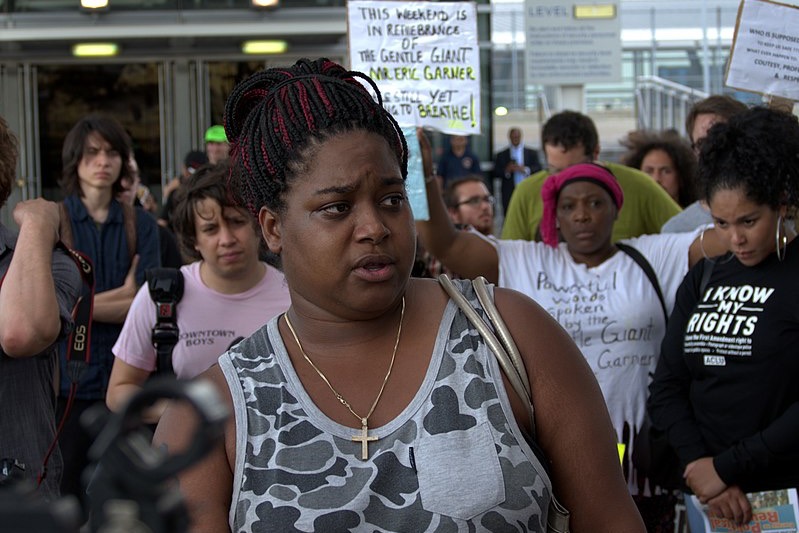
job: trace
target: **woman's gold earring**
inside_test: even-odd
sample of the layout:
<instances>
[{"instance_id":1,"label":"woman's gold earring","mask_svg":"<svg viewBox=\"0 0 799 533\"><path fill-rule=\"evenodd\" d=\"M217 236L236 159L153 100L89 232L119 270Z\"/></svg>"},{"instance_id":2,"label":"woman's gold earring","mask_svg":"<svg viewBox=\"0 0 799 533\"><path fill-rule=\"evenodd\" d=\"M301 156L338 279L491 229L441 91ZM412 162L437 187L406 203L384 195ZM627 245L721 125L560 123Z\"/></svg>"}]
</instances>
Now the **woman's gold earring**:
<instances>
[{"instance_id":1,"label":"woman's gold earring","mask_svg":"<svg viewBox=\"0 0 799 533\"><path fill-rule=\"evenodd\" d=\"M787 235L783 226L783 219L782 215L779 215L776 227L776 252L778 260L781 262L784 260L786 251L787 243Z\"/></svg>"},{"instance_id":2,"label":"woman's gold earring","mask_svg":"<svg viewBox=\"0 0 799 533\"><path fill-rule=\"evenodd\" d=\"M708 228L706 226L701 232L699 240L700 248L704 258L707 260L712 261L712 260L708 255L704 247L704 240L705 232L706 232Z\"/></svg>"}]
</instances>

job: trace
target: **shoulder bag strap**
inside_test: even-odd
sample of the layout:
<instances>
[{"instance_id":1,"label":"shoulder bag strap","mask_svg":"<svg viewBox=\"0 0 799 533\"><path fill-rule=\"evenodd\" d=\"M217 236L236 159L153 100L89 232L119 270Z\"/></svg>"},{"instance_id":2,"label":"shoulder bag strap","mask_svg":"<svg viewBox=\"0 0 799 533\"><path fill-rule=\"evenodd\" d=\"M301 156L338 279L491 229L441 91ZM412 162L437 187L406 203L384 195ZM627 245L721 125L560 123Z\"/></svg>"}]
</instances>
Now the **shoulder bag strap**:
<instances>
[{"instance_id":1,"label":"shoulder bag strap","mask_svg":"<svg viewBox=\"0 0 799 533\"><path fill-rule=\"evenodd\" d=\"M497 308L492 297L489 293L487 286L487 280L481 276L474 279L472 283L479 301L483 309L486 313L494 330L510 358L511 362L519 375L530 398L532 397L531 393L531 389L524 362L519 350Z\"/></svg>"},{"instance_id":2,"label":"shoulder bag strap","mask_svg":"<svg viewBox=\"0 0 799 533\"><path fill-rule=\"evenodd\" d=\"M441 274L438 278L440 284L448 294L458 305L473 325L477 328L487 345L495 355L502 369L505 373L515 392L522 399L531 421L534 420L532 408L532 402L529 389L529 384L526 386L512 360L502 343L463 295L457 290L449 277L445 274Z\"/></svg>"},{"instance_id":3,"label":"shoulder bag strap","mask_svg":"<svg viewBox=\"0 0 799 533\"><path fill-rule=\"evenodd\" d=\"M616 247L621 251L625 253L642 269L652 285L657 295L665 318L666 324L668 324L669 314L666 306L664 297L657 277L651 265L639 250L631 246L621 243L616 243Z\"/></svg>"},{"instance_id":4,"label":"shoulder bag strap","mask_svg":"<svg viewBox=\"0 0 799 533\"><path fill-rule=\"evenodd\" d=\"M459 292L446 274L441 274L438 278L440 284L478 330L486 343L493 352L517 395L521 398L530 419L534 432L535 426L530 388L523 362L510 333L487 290L485 278L480 277L472 282L478 298L492 325L502 340L501 342L463 295ZM570 533L570 512L557 499L553 492L547 514L547 533ZM509 355L509 350L513 355Z\"/></svg>"}]
</instances>

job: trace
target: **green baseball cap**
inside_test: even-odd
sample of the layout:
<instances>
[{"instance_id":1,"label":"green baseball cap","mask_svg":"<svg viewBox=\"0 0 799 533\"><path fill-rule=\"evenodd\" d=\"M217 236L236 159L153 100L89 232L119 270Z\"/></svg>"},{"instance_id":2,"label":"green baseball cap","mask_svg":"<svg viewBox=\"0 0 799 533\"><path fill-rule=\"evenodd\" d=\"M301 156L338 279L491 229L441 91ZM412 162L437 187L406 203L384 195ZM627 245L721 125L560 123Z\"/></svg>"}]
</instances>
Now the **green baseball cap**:
<instances>
[{"instance_id":1,"label":"green baseball cap","mask_svg":"<svg viewBox=\"0 0 799 533\"><path fill-rule=\"evenodd\" d=\"M222 125L214 125L206 130L204 138L205 142L213 142L226 143L228 142L224 128Z\"/></svg>"}]
</instances>

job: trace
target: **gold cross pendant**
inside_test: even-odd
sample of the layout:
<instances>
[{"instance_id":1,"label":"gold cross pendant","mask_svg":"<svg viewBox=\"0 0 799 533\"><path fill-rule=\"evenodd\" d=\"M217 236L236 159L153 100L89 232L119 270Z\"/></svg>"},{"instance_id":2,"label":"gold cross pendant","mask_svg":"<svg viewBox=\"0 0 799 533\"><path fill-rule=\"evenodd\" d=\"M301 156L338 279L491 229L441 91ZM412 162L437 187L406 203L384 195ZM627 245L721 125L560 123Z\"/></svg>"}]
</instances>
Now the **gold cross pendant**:
<instances>
[{"instance_id":1,"label":"gold cross pendant","mask_svg":"<svg viewBox=\"0 0 799 533\"><path fill-rule=\"evenodd\" d=\"M352 436L351 440L355 442L360 442L362 447L362 460L368 460L368 442L377 441L379 437L373 436L368 436L368 426L366 418L361 418L362 424L361 434Z\"/></svg>"}]
</instances>

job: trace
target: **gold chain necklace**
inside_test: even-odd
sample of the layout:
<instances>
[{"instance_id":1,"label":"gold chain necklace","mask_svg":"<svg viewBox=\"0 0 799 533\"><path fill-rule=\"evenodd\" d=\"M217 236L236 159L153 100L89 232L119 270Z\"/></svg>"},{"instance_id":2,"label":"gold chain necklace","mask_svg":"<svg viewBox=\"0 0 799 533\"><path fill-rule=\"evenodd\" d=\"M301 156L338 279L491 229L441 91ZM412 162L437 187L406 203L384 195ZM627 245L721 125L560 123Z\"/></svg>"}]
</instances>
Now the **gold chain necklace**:
<instances>
[{"instance_id":1,"label":"gold chain necklace","mask_svg":"<svg viewBox=\"0 0 799 533\"><path fill-rule=\"evenodd\" d=\"M403 295L402 302L401 315L389 368L378 393L368 413L364 416L358 415L351 406L333 387L328 379L307 355L303 348L287 313L284 314L287 325L303 357L317 373L333 393L339 402L343 405L361 422L362 426L360 434L351 437L352 441L361 443L362 453L362 460L368 460L368 442L376 441L380 437L368 435L368 419L373 413L381 397L386 385L392 371L400 340L404 318L405 306L405 299Z\"/></svg>"}]
</instances>

